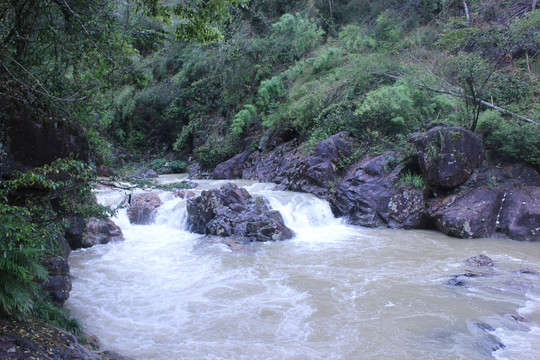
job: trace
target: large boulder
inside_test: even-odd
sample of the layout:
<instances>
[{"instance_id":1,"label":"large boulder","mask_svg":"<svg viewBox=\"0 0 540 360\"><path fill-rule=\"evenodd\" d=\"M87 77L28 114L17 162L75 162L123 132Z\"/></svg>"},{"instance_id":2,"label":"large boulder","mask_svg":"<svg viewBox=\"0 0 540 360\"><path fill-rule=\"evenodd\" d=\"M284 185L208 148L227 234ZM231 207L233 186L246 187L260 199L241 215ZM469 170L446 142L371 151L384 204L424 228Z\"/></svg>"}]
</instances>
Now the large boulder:
<instances>
[{"instance_id":1,"label":"large boulder","mask_svg":"<svg viewBox=\"0 0 540 360\"><path fill-rule=\"evenodd\" d=\"M123 241L124 237L121 229L112 220L108 219L91 218L87 222L87 228L85 233L82 238L81 247L86 248L99 244L106 244L110 242L114 242Z\"/></svg>"},{"instance_id":2,"label":"large boulder","mask_svg":"<svg viewBox=\"0 0 540 360\"><path fill-rule=\"evenodd\" d=\"M482 162L485 158L485 152L482 140L471 132L459 127L443 127L439 126L431 129L425 133L415 135L411 139L418 151L419 165L430 185L445 189L455 188L465 182Z\"/></svg>"},{"instance_id":3,"label":"large boulder","mask_svg":"<svg viewBox=\"0 0 540 360\"><path fill-rule=\"evenodd\" d=\"M493 235L501 202L504 193L500 189L478 188L467 192L449 196L445 198L433 200L430 204L429 214L438 230L450 236L461 238L480 238L489 237Z\"/></svg>"},{"instance_id":4,"label":"large boulder","mask_svg":"<svg viewBox=\"0 0 540 360\"><path fill-rule=\"evenodd\" d=\"M254 198L244 189L232 184L227 184L218 189L214 189L202 192L200 196L188 200L187 209L190 230L198 233L211 235L244 237L257 241L284 240L292 238L294 234L292 230L286 227L279 212L271 210L262 198Z\"/></svg>"},{"instance_id":5,"label":"large boulder","mask_svg":"<svg viewBox=\"0 0 540 360\"><path fill-rule=\"evenodd\" d=\"M251 150L247 150L220 164L216 166L213 172L213 178L218 179L235 179L242 178L243 172L246 167L246 162L248 158L252 152Z\"/></svg>"},{"instance_id":6,"label":"large boulder","mask_svg":"<svg viewBox=\"0 0 540 360\"><path fill-rule=\"evenodd\" d=\"M0 163L0 174L4 176L15 170L23 171L48 164L59 158L65 158L75 155L80 161L89 162L89 145L83 128L76 122L43 114L37 114L34 109L17 102L1 101L0 106L5 117L0 120L0 128L4 124L3 131L9 140L3 149L7 154Z\"/></svg>"},{"instance_id":7,"label":"large boulder","mask_svg":"<svg viewBox=\"0 0 540 360\"><path fill-rule=\"evenodd\" d=\"M131 224L136 224L147 225L153 223L156 215L155 210L162 205L162 201L156 193L149 192L151 193L145 193L139 194L132 196L129 209L128 208L127 214Z\"/></svg>"},{"instance_id":8,"label":"large boulder","mask_svg":"<svg viewBox=\"0 0 540 360\"><path fill-rule=\"evenodd\" d=\"M515 240L536 241L540 241L540 187L536 186L528 186L528 187L512 189L505 194L500 214L499 224L500 230L511 238Z\"/></svg>"},{"instance_id":9,"label":"large boulder","mask_svg":"<svg viewBox=\"0 0 540 360\"><path fill-rule=\"evenodd\" d=\"M395 194L396 194L394 184L398 182L401 168L391 166L400 154L393 152L387 152L385 154L373 157L369 157L359 162L337 187L334 196L330 199L334 213L338 216L345 216L350 223L368 227L376 227L385 226L389 223L390 211L389 205ZM391 212L395 219L400 219L397 215L397 209ZM394 199L394 204L399 200ZM416 211L412 209L411 213Z\"/></svg>"}]
</instances>

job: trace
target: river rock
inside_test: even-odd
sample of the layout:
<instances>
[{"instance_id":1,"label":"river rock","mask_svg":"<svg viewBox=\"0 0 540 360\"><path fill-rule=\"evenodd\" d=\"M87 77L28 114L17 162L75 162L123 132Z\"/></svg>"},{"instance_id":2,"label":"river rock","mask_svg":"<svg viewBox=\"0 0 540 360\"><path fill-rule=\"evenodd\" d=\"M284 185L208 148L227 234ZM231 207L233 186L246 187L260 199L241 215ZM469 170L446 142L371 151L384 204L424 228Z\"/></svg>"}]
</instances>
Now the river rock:
<instances>
[{"instance_id":1,"label":"river rock","mask_svg":"<svg viewBox=\"0 0 540 360\"><path fill-rule=\"evenodd\" d=\"M479 188L462 194L461 193L444 198L431 201L428 211L429 215L433 221L436 228L440 231L450 236L461 238L478 238L489 237L493 235L501 202L504 193L498 189Z\"/></svg>"},{"instance_id":2,"label":"river rock","mask_svg":"<svg viewBox=\"0 0 540 360\"><path fill-rule=\"evenodd\" d=\"M419 165L430 185L446 189L454 188L465 182L482 162L485 158L485 152L482 140L471 132L459 127L447 127L437 126L424 133L413 136L411 140L415 145L418 151Z\"/></svg>"},{"instance_id":3,"label":"river rock","mask_svg":"<svg viewBox=\"0 0 540 360\"><path fill-rule=\"evenodd\" d=\"M72 285L71 279L69 275L69 266L66 258L50 256L43 259L42 262L43 266L49 271L49 278L41 284L45 295L49 295L55 304L62 305L69 297L69 292L71 291Z\"/></svg>"},{"instance_id":4,"label":"river rock","mask_svg":"<svg viewBox=\"0 0 540 360\"><path fill-rule=\"evenodd\" d=\"M465 259L465 264L474 267L493 267L494 263L492 259L487 256L483 254L480 254L475 256L471 257L466 260Z\"/></svg>"},{"instance_id":5,"label":"river rock","mask_svg":"<svg viewBox=\"0 0 540 360\"><path fill-rule=\"evenodd\" d=\"M210 235L244 237L259 241L282 240L292 238L294 232L285 226L280 212L271 210L262 198L254 198L244 189L230 183L218 189L203 191L200 196L188 200L187 210L190 230L198 233Z\"/></svg>"},{"instance_id":6,"label":"river rock","mask_svg":"<svg viewBox=\"0 0 540 360\"><path fill-rule=\"evenodd\" d=\"M500 231L506 234L511 238L515 240L536 241L540 241L540 187L536 186L528 186L530 187L512 189L505 194L499 221Z\"/></svg>"},{"instance_id":7,"label":"river rock","mask_svg":"<svg viewBox=\"0 0 540 360\"><path fill-rule=\"evenodd\" d=\"M124 241L124 237L121 229L113 221L109 219L104 219L92 218L87 221L87 229L85 233L82 238L81 247L86 248L99 244L105 244L112 242Z\"/></svg>"},{"instance_id":8,"label":"river rock","mask_svg":"<svg viewBox=\"0 0 540 360\"><path fill-rule=\"evenodd\" d=\"M134 224L138 224L147 225L152 223L155 219L155 210L162 205L162 201L156 193L150 193L145 193L134 195L131 199L130 206L127 213L130 223Z\"/></svg>"},{"instance_id":9,"label":"river rock","mask_svg":"<svg viewBox=\"0 0 540 360\"><path fill-rule=\"evenodd\" d=\"M330 199L334 213L338 216L346 216L348 221L353 224L369 227L378 227L387 225L390 217L390 210L389 205L395 194L394 183L398 182L400 169L392 167L391 163L400 155L394 152L387 152L385 154L373 157L369 157L359 162L356 166L344 179L338 186L332 199ZM417 206L411 206L411 214L415 213ZM393 216L401 219L398 215L396 206ZM404 221L409 215L402 219ZM402 205L402 207L407 207L407 205ZM394 205L398 200L396 199Z\"/></svg>"}]
</instances>

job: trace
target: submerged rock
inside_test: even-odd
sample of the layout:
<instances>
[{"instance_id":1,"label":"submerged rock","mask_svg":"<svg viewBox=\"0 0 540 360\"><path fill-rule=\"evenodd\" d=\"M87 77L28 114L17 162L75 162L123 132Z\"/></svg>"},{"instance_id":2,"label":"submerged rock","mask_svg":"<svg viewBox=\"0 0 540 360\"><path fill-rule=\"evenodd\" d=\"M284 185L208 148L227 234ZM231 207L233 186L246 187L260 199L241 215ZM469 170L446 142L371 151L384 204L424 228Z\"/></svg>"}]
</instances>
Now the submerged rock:
<instances>
[{"instance_id":1,"label":"submerged rock","mask_svg":"<svg viewBox=\"0 0 540 360\"><path fill-rule=\"evenodd\" d=\"M162 201L156 193L141 193L133 196L130 203L130 206L127 213L129 219L132 224L136 224L147 225L152 223L155 219L155 210L162 205Z\"/></svg>"},{"instance_id":2,"label":"submerged rock","mask_svg":"<svg viewBox=\"0 0 540 360\"><path fill-rule=\"evenodd\" d=\"M467 265L475 267L493 267L494 263L492 259L485 255L481 254L468 258L465 262Z\"/></svg>"},{"instance_id":3,"label":"submerged rock","mask_svg":"<svg viewBox=\"0 0 540 360\"><path fill-rule=\"evenodd\" d=\"M187 210L190 230L198 233L210 235L246 237L258 241L283 240L292 238L294 234L292 230L285 226L281 214L277 211L271 210L262 198L254 198L244 189L230 183L218 189L203 191L200 196L188 200Z\"/></svg>"}]
</instances>

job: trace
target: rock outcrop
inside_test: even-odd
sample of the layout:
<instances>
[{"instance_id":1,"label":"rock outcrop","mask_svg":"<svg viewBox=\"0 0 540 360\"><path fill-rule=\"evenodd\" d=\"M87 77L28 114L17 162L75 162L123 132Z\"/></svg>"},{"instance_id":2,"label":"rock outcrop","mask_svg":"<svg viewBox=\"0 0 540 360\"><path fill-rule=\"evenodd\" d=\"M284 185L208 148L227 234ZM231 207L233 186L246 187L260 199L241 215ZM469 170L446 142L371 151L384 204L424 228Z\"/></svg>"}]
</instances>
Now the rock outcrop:
<instances>
[{"instance_id":1,"label":"rock outcrop","mask_svg":"<svg viewBox=\"0 0 540 360\"><path fill-rule=\"evenodd\" d=\"M435 198L429 201L428 216L439 231L451 236L463 238L477 238L504 235L516 240L535 241L540 241L540 175L532 169L518 165L497 166L488 166L477 169L470 179L451 194L443 197Z\"/></svg>"},{"instance_id":2,"label":"rock outcrop","mask_svg":"<svg viewBox=\"0 0 540 360\"><path fill-rule=\"evenodd\" d=\"M391 163L399 154L392 152L377 156L365 158L353 167L353 168L336 189L334 196L330 199L333 211L338 216L345 216L351 224L359 225L369 227L378 227L385 226L389 223L390 215L390 209L389 205L395 194L395 189L394 184L398 181L400 169L391 167Z\"/></svg>"},{"instance_id":3,"label":"rock outcrop","mask_svg":"<svg viewBox=\"0 0 540 360\"><path fill-rule=\"evenodd\" d=\"M155 219L155 210L162 205L162 201L156 193L143 193L132 196L129 209L128 208L127 214L129 219L132 224L136 224L147 225L152 223Z\"/></svg>"},{"instance_id":4,"label":"rock outcrop","mask_svg":"<svg viewBox=\"0 0 540 360\"><path fill-rule=\"evenodd\" d=\"M222 236L234 236L248 238L255 241L283 240L292 238L294 234L284 223L281 214L276 211L271 210L262 198L254 198L244 189L232 184L227 184L218 189L203 191L200 196L188 200L187 210L190 230L202 234Z\"/></svg>"},{"instance_id":5,"label":"rock outcrop","mask_svg":"<svg viewBox=\"0 0 540 360\"><path fill-rule=\"evenodd\" d=\"M425 133L415 135L411 139L418 151L419 164L427 180L432 186L447 189L455 188L465 182L471 176L473 172L482 162L485 158L485 152L482 140L471 132L462 128L456 127L443 127L439 126L431 129Z\"/></svg>"},{"instance_id":6,"label":"rock outcrop","mask_svg":"<svg viewBox=\"0 0 540 360\"><path fill-rule=\"evenodd\" d=\"M483 163L486 157L481 138L463 128L437 126L423 133L415 134L410 140L417 148L417 157L409 156L405 162L401 153L389 152L377 156L369 155L355 163L349 163L356 145L347 132L338 133L322 141L309 156L301 152L294 140L277 146L270 152L247 151L219 165L214 172L214 178L243 178L275 183L287 190L309 192L329 201L336 216L343 216L352 224L370 227L385 227L411 229L418 228L434 228L448 235L461 238L474 238L504 235L516 240L540 241L540 213L539 209L540 176L536 170L520 164L500 165L495 166ZM401 178L406 171L423 175L428 189L418 189L402 183Z\"/></svg>"}]
</instances>

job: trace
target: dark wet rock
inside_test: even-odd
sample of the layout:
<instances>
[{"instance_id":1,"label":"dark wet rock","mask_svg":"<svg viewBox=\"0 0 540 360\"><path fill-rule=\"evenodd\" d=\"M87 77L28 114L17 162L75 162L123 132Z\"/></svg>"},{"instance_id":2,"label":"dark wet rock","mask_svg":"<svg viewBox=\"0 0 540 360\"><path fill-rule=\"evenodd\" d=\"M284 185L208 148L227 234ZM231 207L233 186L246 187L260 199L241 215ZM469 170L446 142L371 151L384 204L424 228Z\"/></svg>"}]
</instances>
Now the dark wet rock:
<instances>
[{"instance_id":1,"label":"dark wet rock","mask_svg":"<svg viewBox=\"0 0 540 360\"><path fill-rule=\"evenodd\" d=\"M474 278L491 277L495 276L497 274L493 273L481 273L467 272L469 273L465 273L456 275L452 275L448 281L447 280L446 284L452 286L461 287L467 285L466 279Z\"/></svg>"},{"instance_id":2,"label":"dark wet rock","mask_svg":"<svg viewBox=\"0 0 540 360\"><path fill-rule=\"evenodd\" d=\"M262 198L254 198L244 189L232 184L227 184L218 189L203 191L200 196L188 200L187 210L188 214L188 221L191 231L203 234L222 236L237 236L250 238L257 241L282 240L292 238L293 232L284 223L280 213L276 211L271 210Z\"/></svg>"},{"instance_id":3,"label":"dark wet rock","mask_svg":"<svg viewBox=\"0 0 540 360\"><path fill-rule=\"evenodd\" d=\"M60 256L67 258L72 250L65 237L64 234L58 234L55 240L49 244L48 245L47 249L50 250L56 250Z\"/></svg>"},{"instance_id":4,"label":"dark wet rock","mask_svg":"<svg viewBox=\"0 0 540 360\"><path fill-rule=\"evenodd\" d=\"M389 221L391 211L389 205L395 194L396 194L394 185L399 179L400 168L392 168L392 164L400 154L393 152L389 152L382 155L367 158L358 163L356 167L347 175L337 188L333 197L330 201L335 214L339 216L345 216L348 220L352 224L370 227L386 226ZM392 211L393 220L401 219L395 211ZM416 206L411 206L411 214L415 214ZM410 214L402 218L405 222ZM410 207L405 204L404 208Z\"/></svg>"},{"instance_id":5,"label":"dark wet rock","mask_svg":"<svg viewBox=\"0 0 540 360\"><path fill-rule=\"evenodd\" d=\"M483 145L482 140L471 132L462 128L456 127L443 127L439 126L433 128L425 133L414 135L411 140L417 148L420 167L425 175L430 185L437 187L448 189L457 187L466 181L485 158L485 151Z\"/></svg>"},{"instance_id":6,"label":"dark wet rock","mask_svg":"<svg viewBox=\"0 0 540 360\"><path fill-rule=\"evenodd\" d=\"M404 186L399 186L396 190L388 205L389 211L389 226L393 228L399 228L410 229L422 227L425 221L425 214L426 200L424 191Z\"/></svg>"},{"instance_id":7,"label":"dark wet rock","mask_svg":"<svg viewBox=\"0 0 540 360\"><path fill-rule=\"evenodd\" d=\"M113 221L109 219L104 219L92 218L87 221L87 228L85 233L82 238L81 247L86 248L99 244L105 244L112 242L124 241L124 237L121 229Z\"/></svg>"},{"instance_id":8,"label":"dark wet rock","mask_svg":"<svg viewBox=\"0 0 540 360\"><path fill-rule=\"evenodd\" d=\"M342 132L331 136L317 145L312 154L308 154L298 149L294 140L274 148L272 152L250 151L244 152L217 166L213 176L220 179L233 178L256 179L265 182L273 182L279 184L286 190L308 192L324 198L328 195L331 184L336 181L344 160L352 154L353 142L349 132Z\"/></svg>"},{"instance_id":9,"label":"dark wet rock","mask_svg":"<svg viewBox=\"0 0 540 360\"><path fill-rule=\"evenodd\" d=\"M495 331L495 328L489 324L482 322L480 322L475 324L480 330L488 332Z\"/></svg>"},{"instance_id":10,"label":"dark wet rock","mask_svg":"<svg viewBox=\"0 0 540 360\"><path fill-rule=\"evenodd\" d=\"M49 295L55 304L62 305L69 297L69 293L72 288L72 282L69 273L69 266L66 258L60 257L52 257L43 258L42 262L43 266L48 270L50 276L49 276L48 280L42 283L42 288L45 295Z\"/></svg>"},{"instance_id":11,"label":"dark wet rock","mask_svg":"<svg viewBox=\"0 0 540 360\"><path fill-rule=\"evenodd\" d=\"M495 351L506 348L506 345L503 344L499 338L491 334L489 334L485 336L479 341L478 340L477 346L485 352L485 353L490 355Z\"/></svg>"},{"instance_id":12,"label":"dark wet rock","mask_svg":"<svg viewBox=\"0 0 540 360\"><path fill-rule=\"evenodd\" d=\"M540 241L540 187L536 186L530 186L520 189L513 189L505 193L499 220L500 231L506 234L511 238L515 240L534 241Z\"/></svg>"},{"instance_id":13,"label":"dark wet rock","mask_svg":"<svg viewBox=\"0 0 540 360\"><path fill-rule=\"evenodd\" d=\"M479 188L468 192L454 195L441 199L436 199L430 202L428 212L429 216L438 230L450 236L461 238L483 238L492 236L494 232L501 201L503 197L503 192L497 189Z\"/></svg>"},{"instance_id":14,"label":"dark wet rock","mask_svg":"<svg viewBox=\"0 0 540 360\"><path fill-rule=\"evenodd\" d=\"M493 267L494 263L492 259L487 256L483 254L480 254L475 256L471 257L466 260L465 259L465 264L474 267Z\"/></svg>"},{"instance_id":15,"label":"dark wet rock","mask_svg":"<svg viewBox=\"0 0 540 360\"><path fill-rule=\"evenodd\" d=\"M520 274L533 275L540 275L540 272L537 271L533 269L527 268L523 268L518 271Z\"/></svg>"},{"instance_id":16,"label":"dark wet rock","mask_svg":"<svg viewBox=\"0 0 540 360\"><path fill-rule=\"evenodd\" d=\"M140 224L144 225L151 224L155 219L155 210L162 205L162 201L156 193L143 193L132 196L129 209L128 208L127 214L129 219L132 224Z\"/></svg>"},{"instance_id":17,"label":"dark wet rock","mask_svg":"<svg viewBox=\"0 0 540 360\"><path fill-rule=\"evenodd\" d=\"M65 232L65 238L67 242L72 250L76 249L81 248L82 241L86 228L85 221L82 216L74 216L69 218L68 219L69 225Z\"/></svg>"},{"instance_id":18,"label":"dark wet rock","mask_svg":"<svg viewBox=\"0 0 540 360\"><path fill-rule=\"evenodd\" d=\"M465 286L466 284L464 281L456 277L452 277L447 281L447 285L459 287Z\"/></svg>"},{"instance_id":19,"label":"dark wet rock","mask_svg":"<svg viewBox=\"0 0 540 360\"><path fill-rule=\"evenodd\" d=\"M6 319L0 318L0 359L35 360L105 360L133 360L113 352L105 351L101 353L97 353L85 347L72 335L51 325L40 321L29 319L23 322L11 319Z\"/></svg>"},{"instance_id":20,"label":"dark wet rock","mask_svg":"<svg viewBox=\"0 0 540 360\"><path fill-rule=\"evenodd\" d=\"M246 162L249 156L253 152L250 150L243 152L224 162L218 165L213 172L213 178L218 179L235 179L242 178L243 172L246 167Z\"/></svg>"}]
</instances>

